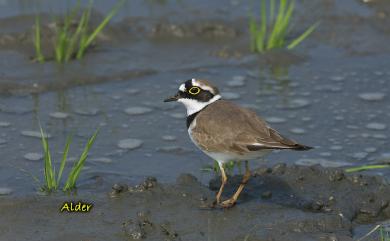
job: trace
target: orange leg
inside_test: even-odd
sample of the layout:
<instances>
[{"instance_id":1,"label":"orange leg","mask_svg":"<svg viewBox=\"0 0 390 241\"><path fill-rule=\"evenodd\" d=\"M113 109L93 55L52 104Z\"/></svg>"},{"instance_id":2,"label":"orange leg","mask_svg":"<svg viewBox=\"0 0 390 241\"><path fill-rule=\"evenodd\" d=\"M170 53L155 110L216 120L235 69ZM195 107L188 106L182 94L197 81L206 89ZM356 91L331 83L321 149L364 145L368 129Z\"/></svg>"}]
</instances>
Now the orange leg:
<instances>
[{"instance_id":1,"label":"orange leg","mask_svg":"<svg viewBox=\"0 0 390 241\"><path fill-rule=\"evenodd\" d=\"M229 208L235 205L236 202L240 194L243 190L245 186L246 182L247 183L251 176L251 173L249 169L248 161L245 161L245 166L246 170L240 185L235 193L230 199L226 200L219 204L224 208Z\"/></svg>"},{"instance_id":2,"label":"orange leg","mask_svg":"<svg viewBox=\"0 0 390 241\"><path fill-rule=\"evenodd\" d=\"M221 196L223 192L224 187L227 182L227 177L224 169L223 164L218 162L221 173L221 185L219 190L216 196L216 201L215 199L214 205L216 204L220 204Z\"/></svg>"}]
</instances>

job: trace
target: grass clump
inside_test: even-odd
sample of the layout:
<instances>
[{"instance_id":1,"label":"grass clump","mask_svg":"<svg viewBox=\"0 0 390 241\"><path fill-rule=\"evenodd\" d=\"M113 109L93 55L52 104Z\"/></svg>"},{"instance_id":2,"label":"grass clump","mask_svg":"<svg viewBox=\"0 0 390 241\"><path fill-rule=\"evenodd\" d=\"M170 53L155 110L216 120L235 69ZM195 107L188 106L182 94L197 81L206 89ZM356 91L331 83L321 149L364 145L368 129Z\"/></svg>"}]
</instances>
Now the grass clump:
<instances>
[{"instance_id":1,"label":"grass clump","mask_svg":"<svg viewBox=\"0 0 390 241\"><path fill-rule=\"evenodd\" d=\"M91 45L96 38L103 30L120 9L126 0L122 0L113 7L98 26L92 31L90 31L91 27L89 25L93 1L89 1L89 6L81 12L81 16L78 22L76 19L79 14L79 3L71 10L69 14L65 15L63 20L58 22L62 23L58 28L55 33L54 49L55 55L55 60L60 63L64 63L76 58L77 59L82 59L86 51ZM40 62L44 62L44 58L41 49L41 29L39 17L36 17L36 21L34 35L34 44L36 55L36 59ZM74 29L72 26L76 21L78 26Z\"/></svg>"},{"instance_id":2,"label":"grass clump","mask_svg":"<svg viewBox=\"0 0 390 241\"><path fill-rule=\"evenodd\" d=\"M36 54L36 58L38 62L42 63L46 60L45 59L42 53L41 44L41 32L40 21L39 16L37 16L35 21L34 36L34 46Z\"/></svg>"},{"instance_id":3,"label":"grass clump","mask_svg":"<svg viewBox=\"0 0 390 241\"><path fill-rule=\"evenodd\" d=\"M258 23L253 15L250 17L249 26L251 49L254 52L262 53L275 48L283 48L292 49L298 45L312 33L316 29L319 24L318 22L309 27L309 28L300 35L291 41L287 43L287 36L291 27L291 18L294 12L295 0L279 0L278 9L275 11L276 5L275 0L269 0L269 11L267 15L266 0L261 0L260 16L260 20Z\"/></svg>"},{"instance_id":4,"label":"grass clump","mask_svg":"<svg viewBox=\"0 0 390 241\"><path fill-rule=\"evenodd\" d=\"M66 163L70 146L71 140L70 135L67 139L62 156L58 173L57 174L56 169L53 163L51 153L49 147L48 139L42 128L40 126L42 144L44 153L44 171L45 183L41 190L49 192L58 190ZM80 174L83 167L88 156L89 151L93 144L95 140L98 133L98 129L89 139L85 146L83 151L79 158L74 164L69 173L66 181L62 190L67 191L73 190L76 186L76 182Z\"/></svg>"}]
</instances>

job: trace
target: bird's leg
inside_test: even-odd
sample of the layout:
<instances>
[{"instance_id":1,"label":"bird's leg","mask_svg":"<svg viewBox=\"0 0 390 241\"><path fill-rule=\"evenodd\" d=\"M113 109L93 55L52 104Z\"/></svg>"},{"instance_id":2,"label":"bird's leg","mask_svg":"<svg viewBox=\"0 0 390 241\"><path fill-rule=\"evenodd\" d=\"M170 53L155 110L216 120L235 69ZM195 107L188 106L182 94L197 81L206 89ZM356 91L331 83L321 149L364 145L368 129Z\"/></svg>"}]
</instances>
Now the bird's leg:
<instances>
[{"instance_id":1,"label":"bird's leg","mask_svg":"<svg viewBox=\"0 0 390 241\"><path fill-rule=\"evenodd\" d=\"M230 199L223 201L220 205L225 208L229 208L235 205L236 202L240 194L244 188L246 183L247 183L251 176L251 171L250 173L248 161L245 161L245 168L246 170L240 185L235 193Z\"/></svg>"},{"instance_id":2,"label":"bird's leg","mask_svg":"<svg viewBox=\"0 0 390 241\"><path fill-rule=\"evenodd\" d=\"M216 200L214 201L214 205L217 204L219 204L221 199L221 196L223 192L224 187L227 182L227 178L223 165L223 163L218 162L219 167L221 172L221 185L219 190L216 196Z\"/></svg>"}]
</instances>

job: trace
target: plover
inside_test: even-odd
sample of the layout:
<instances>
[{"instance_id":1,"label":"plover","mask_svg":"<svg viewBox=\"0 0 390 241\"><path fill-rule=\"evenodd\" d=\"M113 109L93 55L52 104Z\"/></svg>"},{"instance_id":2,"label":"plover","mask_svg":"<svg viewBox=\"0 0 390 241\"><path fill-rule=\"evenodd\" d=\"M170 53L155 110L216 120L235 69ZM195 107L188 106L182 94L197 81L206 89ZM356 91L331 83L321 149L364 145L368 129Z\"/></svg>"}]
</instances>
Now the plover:
<instances>
[{"instance_id":1,"label":"plover","mask_svg":"<svg viewBox=\"0 0 390 241\"><path fill-rule=\"evenodd\" d=\"M271 151L276 149L305 150L311 149L312 147L300 144L293 140L284 137L271 127L253 111L239 106L231 102L222 99L217 88L206 80L190 79L181 84L178 91L175 95L164 100L164 102L176 101L183 103L187 110L187 126L189 135L194 144L206 154L218 162L222 178L222 182L214 203L224 208L232 207L236 202L245 185L248 181L251 175L248 165L248 160L258 159L262 158ZM241 183L237 190L232 197L222 202L221 197L227 178L224 168L224 164L231 161L245 161L246 170Z\"/></svg>"}]
</instances>

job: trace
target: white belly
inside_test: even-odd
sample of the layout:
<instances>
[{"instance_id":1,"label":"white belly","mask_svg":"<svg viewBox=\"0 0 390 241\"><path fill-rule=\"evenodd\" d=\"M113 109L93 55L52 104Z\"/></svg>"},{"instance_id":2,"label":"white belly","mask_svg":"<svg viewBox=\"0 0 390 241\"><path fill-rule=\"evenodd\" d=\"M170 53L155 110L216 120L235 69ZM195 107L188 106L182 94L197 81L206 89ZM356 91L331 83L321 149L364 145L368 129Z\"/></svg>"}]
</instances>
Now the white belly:
<instances>
[{"instance_id":1,"label":"white belly","mask_svg":"<svg viewBox=\"0 0 390 241\"><path fill-rule=\"evenodd\" d=\"M235 161L254 160L261 159L271 152L271 150L262 150L264 151L260 151L252 152L242 155L231 153L225 153L209 152L203 151L204 153L220 163L226 163L231 161Z\"/></svg>"}]
</instances>

